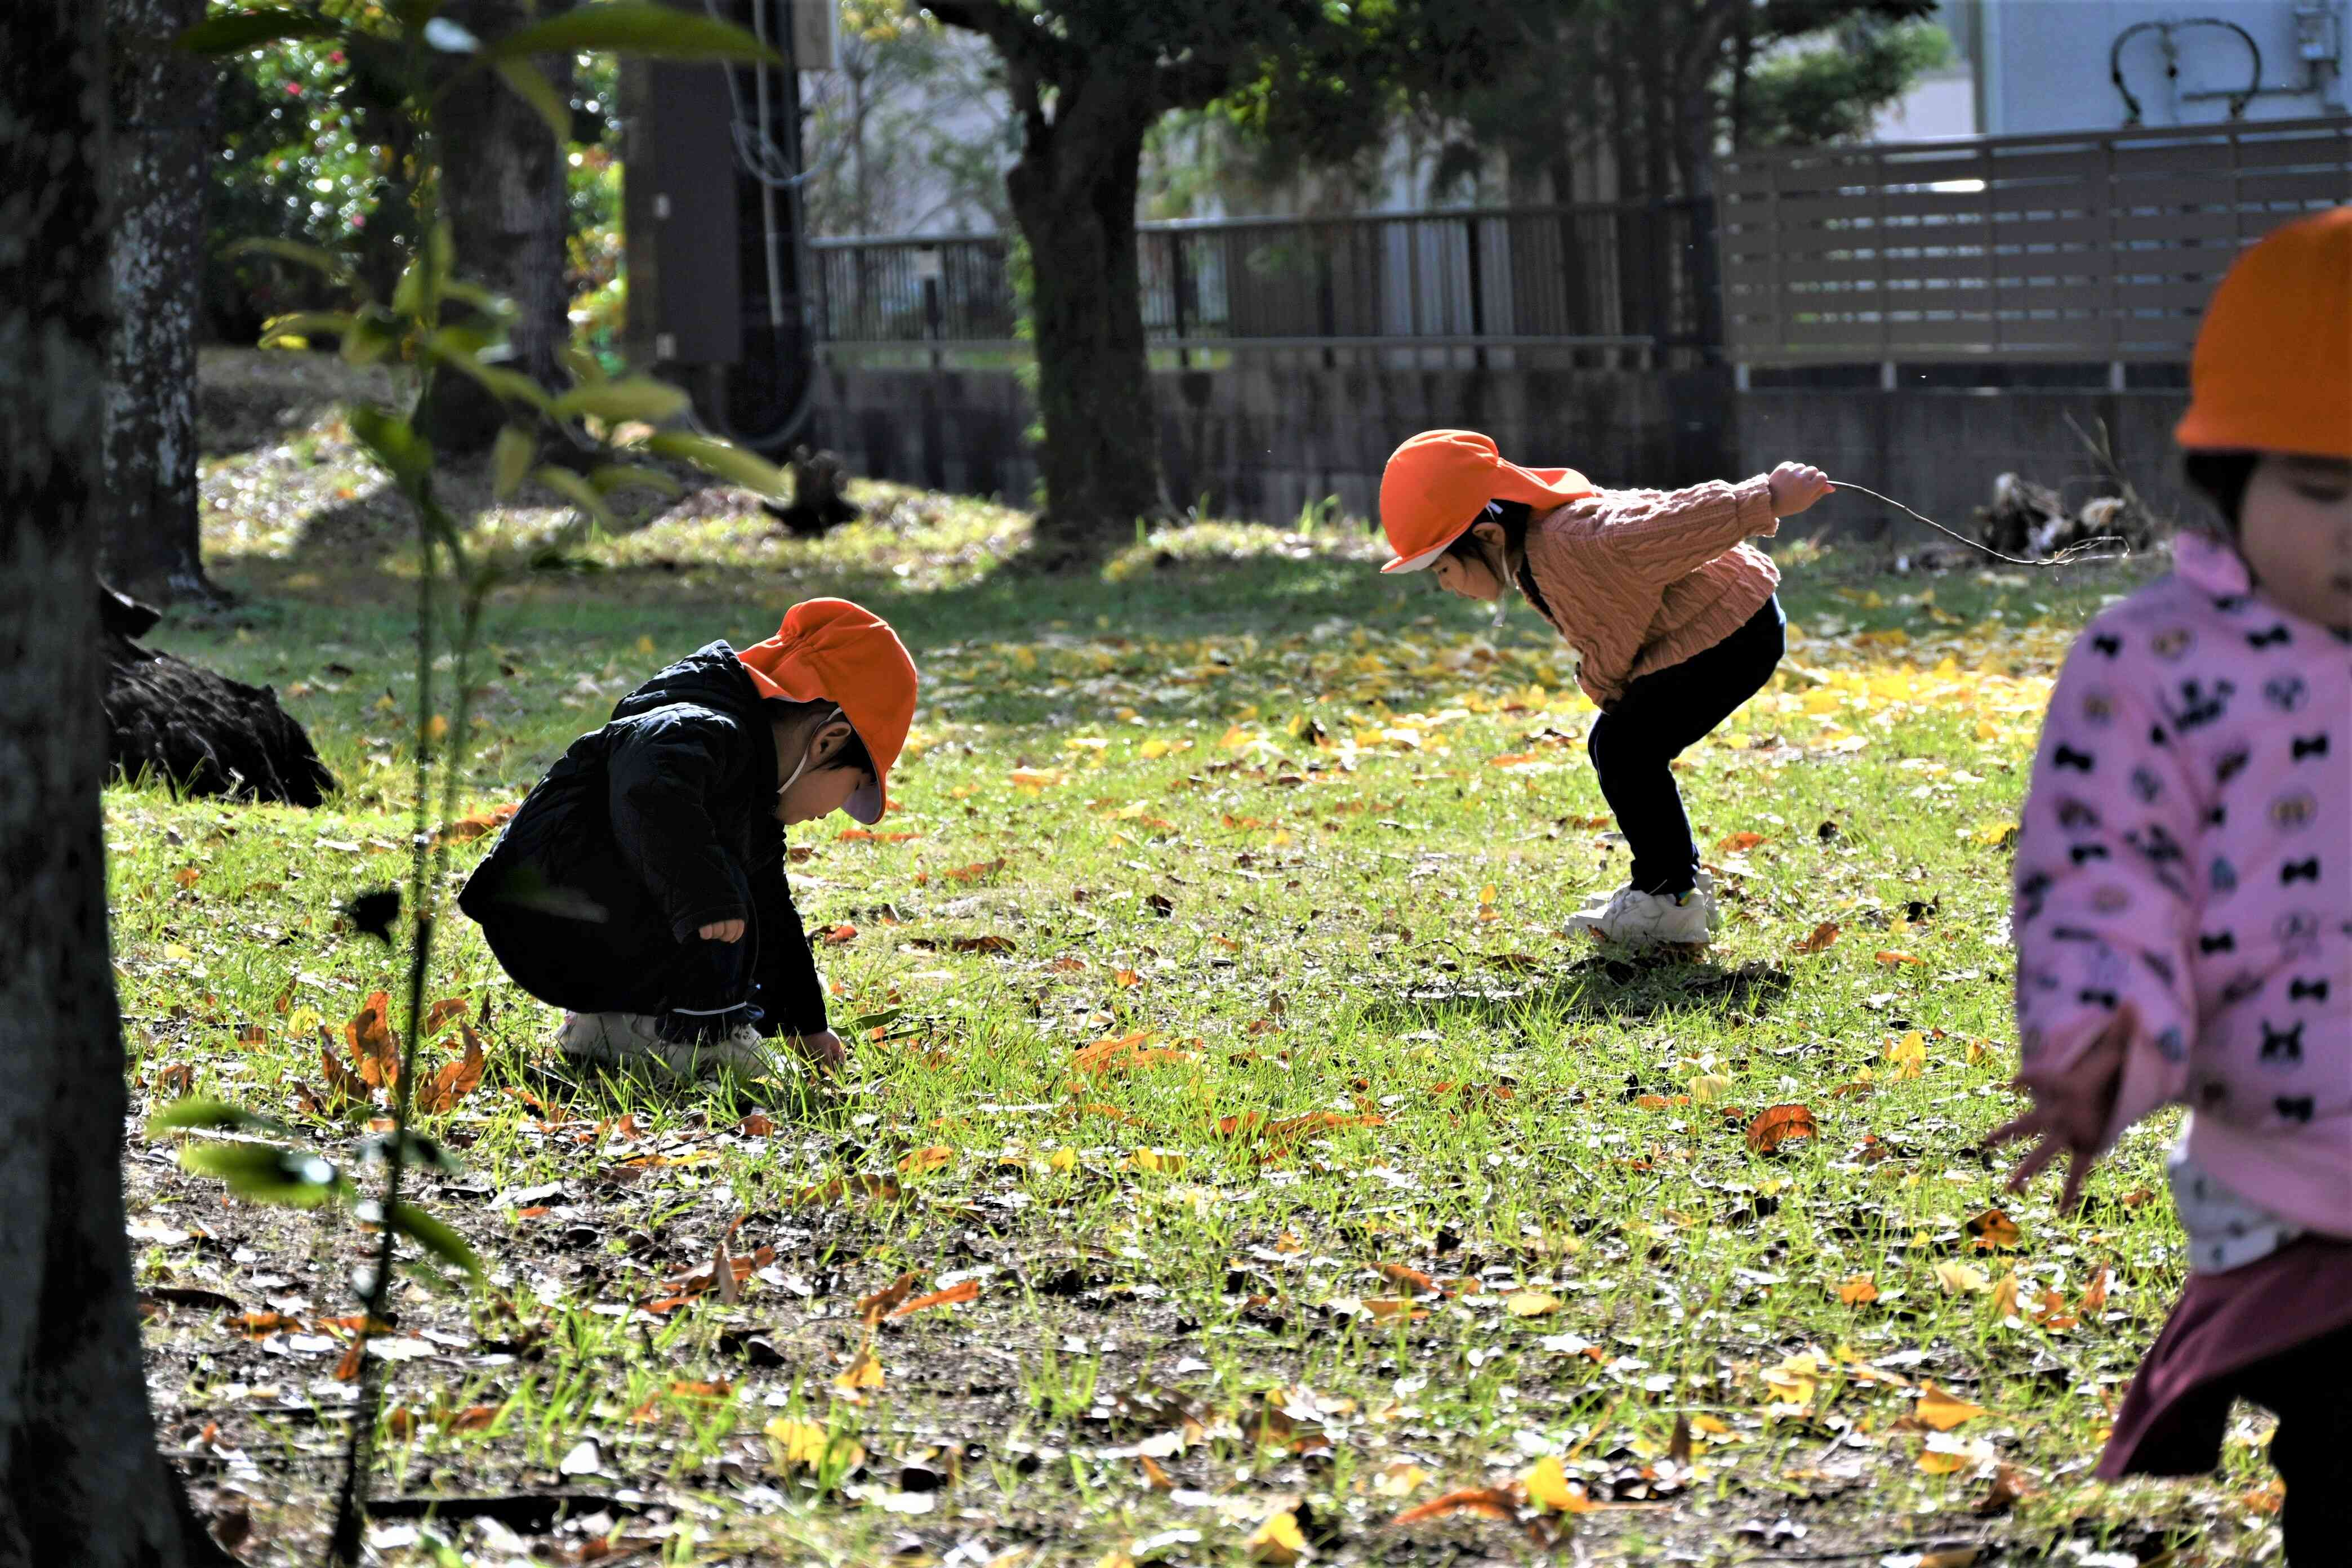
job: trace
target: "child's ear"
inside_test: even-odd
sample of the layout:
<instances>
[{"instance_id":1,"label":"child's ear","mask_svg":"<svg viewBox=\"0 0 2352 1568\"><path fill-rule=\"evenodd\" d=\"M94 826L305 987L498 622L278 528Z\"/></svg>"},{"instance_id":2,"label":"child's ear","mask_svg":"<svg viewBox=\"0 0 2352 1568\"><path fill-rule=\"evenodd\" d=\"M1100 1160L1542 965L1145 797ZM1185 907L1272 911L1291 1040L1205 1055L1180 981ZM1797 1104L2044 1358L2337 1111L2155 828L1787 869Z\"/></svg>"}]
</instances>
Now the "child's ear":
<instances>
[{"instance_id":1,"label":"child's ear","mask_svg":"<svg viewBox=\"0 0 2352 1568\"><path fill-rule=\"evenodd\" d=\"M836 719L823 726L812 742L809 753L812 767L821 769L842 751L855 733L854 727L845 720Z\"/></svg>"},{"instance_id":2,"label":"child's ear","mask_svg":"<svg viewBox=\"0 0 2352 1568\"><path fill-rule=\"evenodd\" d=\"M1499 548L1506 542L1506 534L1501 525L1492 521L1483 520L1474 524L1472 534L1483 543Z\"/></svg>"}]
</instances>

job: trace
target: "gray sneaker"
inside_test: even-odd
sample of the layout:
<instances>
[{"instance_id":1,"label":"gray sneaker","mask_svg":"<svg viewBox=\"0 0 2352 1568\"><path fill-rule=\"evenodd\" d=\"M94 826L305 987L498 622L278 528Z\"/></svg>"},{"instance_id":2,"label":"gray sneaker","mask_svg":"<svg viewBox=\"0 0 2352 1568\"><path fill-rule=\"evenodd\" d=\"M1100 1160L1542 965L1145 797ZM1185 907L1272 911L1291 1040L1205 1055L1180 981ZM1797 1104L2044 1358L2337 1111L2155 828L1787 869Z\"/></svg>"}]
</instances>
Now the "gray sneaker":
<instances>
[{"instance_id":1,"label":"gray sneaker","mask_svg":"<svg viewBox=\"0 0 2352 1568\"><path fill-rule=\"evenodd\" d=\"M765 1039L748 1025L738 1026L724 1037L708 1041L680 1042L664 1038L656 1016L625 1013L567 1014L556 1038L560 1051L569 1059L610 1068L650 1070L679 1079L728 1071L748 1078L770 1076L791 1070Z\"/></svg>"}]
</instances>

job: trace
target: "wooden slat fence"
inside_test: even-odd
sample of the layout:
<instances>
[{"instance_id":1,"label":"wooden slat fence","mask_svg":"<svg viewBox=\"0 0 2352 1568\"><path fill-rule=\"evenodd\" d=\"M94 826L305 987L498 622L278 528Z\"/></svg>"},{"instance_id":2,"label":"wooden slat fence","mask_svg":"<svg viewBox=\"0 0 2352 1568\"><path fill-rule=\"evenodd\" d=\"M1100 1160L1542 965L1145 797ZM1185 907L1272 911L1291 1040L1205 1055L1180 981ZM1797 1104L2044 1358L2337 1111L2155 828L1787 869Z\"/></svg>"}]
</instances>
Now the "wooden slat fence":
<instances>
[{"instance_id":1,"label":"wooden slat fence","mask_svg":"<svg viewBox=\"0 0 2352 1568\"><path fill-rule=\"evenodd\" d=\"M2210 289L2240 248L2286 219L2352 199L2352 117L1746 153L1719 161L1717 178L1727 358L1742 364L1999 360L2059 362L2185 361Z\"/></svg>"}]
</instances>

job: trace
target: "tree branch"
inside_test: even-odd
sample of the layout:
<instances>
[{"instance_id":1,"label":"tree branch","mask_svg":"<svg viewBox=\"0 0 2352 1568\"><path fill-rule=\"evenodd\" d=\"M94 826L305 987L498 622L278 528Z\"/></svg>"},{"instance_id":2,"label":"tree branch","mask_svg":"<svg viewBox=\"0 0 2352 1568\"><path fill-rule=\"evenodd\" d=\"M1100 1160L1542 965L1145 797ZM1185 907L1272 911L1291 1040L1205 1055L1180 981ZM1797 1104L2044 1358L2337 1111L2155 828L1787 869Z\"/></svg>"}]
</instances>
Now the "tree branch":
<instances>
[{"instance_id":1,"label":"tree branch","mask_svg":"<svg viewBox=\"0 0 2352 1568\"><path fill-rule=\"evenodd\" d=\"M945 26L966 29L986 37L1009 65L1026 64L1051 81L1083 64L1083 56L1043 27L1035 26L1030 15L1007 0L920 0L919 7Z\"/></svg>"}]
</instances>

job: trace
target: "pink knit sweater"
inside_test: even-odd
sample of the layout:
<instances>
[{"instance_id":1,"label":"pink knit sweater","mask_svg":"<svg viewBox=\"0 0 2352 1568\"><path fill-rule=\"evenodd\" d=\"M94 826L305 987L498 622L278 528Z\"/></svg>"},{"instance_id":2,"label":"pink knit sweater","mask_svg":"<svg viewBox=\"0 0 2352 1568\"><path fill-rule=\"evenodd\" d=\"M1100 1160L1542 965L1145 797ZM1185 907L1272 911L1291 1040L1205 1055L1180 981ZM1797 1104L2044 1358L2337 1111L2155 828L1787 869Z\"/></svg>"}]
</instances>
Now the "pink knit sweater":
<instances>
[{"instance_id":1,"label":"pink knit sweater","mask_svg":"<svg viewBox=\"0 0 2352 1568\"><path fill-rule=\"evenodd\" d=\"M1526 563L1557 629L1580 653L1579 683L1597 705L1609 709L1633 679L1689 658L1723 640L1752 616L1776 589L1780 575L1769 557L1743 542L1778 530L1765 475L1736 484L1714 481L1675 491L1605 489L1531 520L1526 542Z\"/></svg>"}]
</instances>

